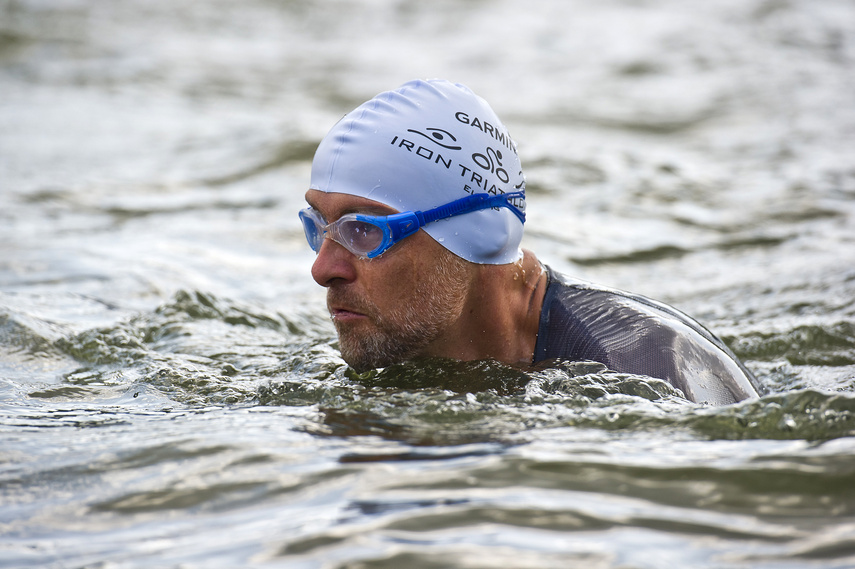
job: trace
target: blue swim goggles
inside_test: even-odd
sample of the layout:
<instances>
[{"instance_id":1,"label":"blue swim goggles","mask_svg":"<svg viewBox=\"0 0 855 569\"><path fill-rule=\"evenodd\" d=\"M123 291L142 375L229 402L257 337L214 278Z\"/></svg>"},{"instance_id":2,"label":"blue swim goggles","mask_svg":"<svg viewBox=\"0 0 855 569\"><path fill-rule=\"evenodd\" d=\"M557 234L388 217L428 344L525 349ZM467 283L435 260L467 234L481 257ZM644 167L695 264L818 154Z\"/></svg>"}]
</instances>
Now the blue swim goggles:
<instances>
[{"instance_id":1,"label":"blue swim goggles","mask_svg":"<svg viewBox=\"0 0 855 569\"><path fill-rule=\"evenodd\" d=\"M299 212L307 240L311 248L318 253L326 235L358 257L372 259L380 255L396 243L413 234L428 223L489 208L508 207L524 224L526 215L510 200L525 200L524 191L519 191L499 195L481 194L473 194L426 211L409 211L386 216L378 216L356 213L345 214L335 221L328 223L315 209L307 208Z\"/></svg>"}]
</instances>

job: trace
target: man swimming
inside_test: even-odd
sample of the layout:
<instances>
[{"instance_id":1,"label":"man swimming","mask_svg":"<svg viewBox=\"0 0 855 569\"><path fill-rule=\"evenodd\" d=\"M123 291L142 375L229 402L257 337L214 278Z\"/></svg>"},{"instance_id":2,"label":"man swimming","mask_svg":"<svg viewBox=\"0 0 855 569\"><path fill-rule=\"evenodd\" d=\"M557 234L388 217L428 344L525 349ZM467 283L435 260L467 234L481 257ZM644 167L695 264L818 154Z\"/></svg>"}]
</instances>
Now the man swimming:
<instances>
[{"instance_id":1,"label":"man swimming","mask_svg":"<svg viewBox=\"0 0 855 569\"><path fill-rule=\"evenodd\" d=\"M440 80L416 81L380 94L348 114L332 128L316 150L306 199L310 207L300 212L307 239L317 255L311 274L317 283L327 288L327 305L337 331L342 358L357 371L383 367L417 357L438 356L466 360L492 359L524 367L556 361L599 361L615 371L665 379L697 403L726 404L757 396L754 378L720 340L684 313L647 298L586 283L559 274L541 263L532 252L520 249L525 219L525 180L516 148L506 128L485 101L463 86Z\"/></svg>"}]
</instances>

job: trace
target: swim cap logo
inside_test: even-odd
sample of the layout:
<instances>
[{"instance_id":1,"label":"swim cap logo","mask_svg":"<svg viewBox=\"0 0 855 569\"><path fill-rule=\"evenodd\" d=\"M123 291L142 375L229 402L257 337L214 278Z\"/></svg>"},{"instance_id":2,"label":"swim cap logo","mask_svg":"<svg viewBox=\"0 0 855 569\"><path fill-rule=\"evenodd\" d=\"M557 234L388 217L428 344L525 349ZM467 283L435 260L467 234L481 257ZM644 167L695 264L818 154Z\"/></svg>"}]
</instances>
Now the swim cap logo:
<instances>
[{"instance_id":1,"label":"swim cap logo","mask_svg":"<svg viewBox=\"0 0 855 569\"><path fill-rule=\"evenodd\" d=\"M449 132L443 129L430 127L425 129L426 131L430 131L430 135L424 133L414 129L408 129L408 132L414 133L424 137L444 148L451 150L459 150L463 148L460 146L454 146L443 144L445 137L450 138L452 142L457 142L457 138Z\"/></svg>"},{"instance_id":2,"label":"swim cap logo","mask_svg":"<svg viewBox=\"0 0 855 569\"><path fill-rule=\"evenodd\" d=\"M461 123L467 125L480 131L494 139L516 154L517 151L509 134L496 127L487 121L479 119L478 117L471 117L465 112L459 111L455 113L455 119Z\"/></svg>"},{"instance_id":3,"label":"swim cap logo","mask_svg":"<svg viewBox=\"0 0 855 569\"><path fill-rule=\"evenodd\" d=\"M496 150L490 147L486 147L486 154L476 153L472 153L472 159L479 167L495 174L504 183L509 183L509 176L506 170L502 167L502 154L501 150Z\"/></svg>"},{"instance_id":4,"label":"swim cap logo","mask_svg":"<svg viewBox=\"0 0 855 569\"><path fill-rule=\"evenodd\" d=\"M444 128L432 127L407 128L405 133L394 135L389 144L397 149L424 160L434 168L439 168L445 171L454 171L459 168L458 188L469 195L481 191L494 195L503 194L510 190L511 176L506 167L514 167L516 160L516 148L507 132L487 121L458 110L453 115L456 122L467 130L474 129L487 136L496 142L487 141L485 146L476 143L469 131L455 134ZM524 178L521 171L518 176L523 180L512 186L517 190L525 188ZM477 145L473 152L472 144ZM463 156L455 153L462 151Z\"/></svg>"},{"instance_id":5,"label":"swim cap logo","mask_svg":"<svg viewBox=\"0 0 855 569\"><path fill-rule=\"evenodd\" d=\"M441 153L422 145L418 145L414 142L403 137L399 138L396 134L389 144L396 146L438 165L442 165L446 170L450 169L454 161L450 158L444 157ZM454 146L444 143L446 136L452 140L450 141L456 142L457 138L449 132L439 128L433 128L429 127L424 130L429 131L430 135L414 129L408 129L407 131L421 136L443 148L455 151L460 150L462 146Z\"/></svg>"}]
</instances>

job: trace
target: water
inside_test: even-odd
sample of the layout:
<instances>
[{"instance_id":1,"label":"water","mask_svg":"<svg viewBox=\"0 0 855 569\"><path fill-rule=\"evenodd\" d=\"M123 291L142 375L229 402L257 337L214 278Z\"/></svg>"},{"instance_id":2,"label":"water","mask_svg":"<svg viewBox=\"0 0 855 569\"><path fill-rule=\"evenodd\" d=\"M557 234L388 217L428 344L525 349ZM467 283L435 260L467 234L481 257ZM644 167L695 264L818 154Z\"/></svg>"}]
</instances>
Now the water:
<instances>
[{"instance_id":1,"label":"water","mask_svg":"<svg viewBox=\"0 0 855 569\"><path fill-rule=\"evenodd\" d=\"M855 215L855 6L847 0L721 0L703 5L664 0L435 2L349 0L224 2L4 0L0 8L0 565L11 567L334 567L839 568L855 566ZM466 83L490 101L517 140L530 185L526 245L559 271L671 302L717 331L762 381L762 398L716 409L689 404L663 383L581 363L527 374L492 362L423 361L357 376L341 362L297 218L314 148L327 129L355 104L414 77L444 77Z\"/></svg>"}]
</instances>

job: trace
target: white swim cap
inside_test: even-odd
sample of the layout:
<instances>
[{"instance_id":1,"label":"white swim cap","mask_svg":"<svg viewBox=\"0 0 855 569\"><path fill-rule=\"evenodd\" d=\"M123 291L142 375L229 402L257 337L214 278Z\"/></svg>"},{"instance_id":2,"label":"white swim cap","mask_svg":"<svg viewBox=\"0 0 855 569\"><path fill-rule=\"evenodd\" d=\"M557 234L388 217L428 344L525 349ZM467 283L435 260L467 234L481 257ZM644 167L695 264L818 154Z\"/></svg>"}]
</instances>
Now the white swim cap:
<instances>
[{"instance_id":1,"label":"white swim cap","mask_svg":"<svg viewBox=\"0 0 855 569\"><path fill-rule=\"evenodd\" d=\"M358 107L335 125L319 145L313 160L310 188L326 192L351 194L377 201L401 211L424 211L475 193L501 194L525 190L525 180L515 145L502 123L486 102L464 86L441 80L407 82L396 90L382 93ZM430 223L422 228L444 247L468 261L483 264L502 264L514 262L520 258L523 223L510 209L501 207L478 211Z\"/></svg>"}]
</instances>

